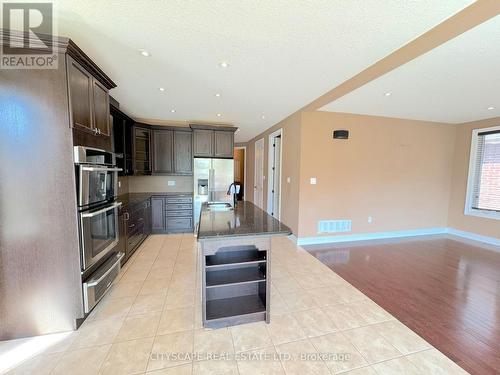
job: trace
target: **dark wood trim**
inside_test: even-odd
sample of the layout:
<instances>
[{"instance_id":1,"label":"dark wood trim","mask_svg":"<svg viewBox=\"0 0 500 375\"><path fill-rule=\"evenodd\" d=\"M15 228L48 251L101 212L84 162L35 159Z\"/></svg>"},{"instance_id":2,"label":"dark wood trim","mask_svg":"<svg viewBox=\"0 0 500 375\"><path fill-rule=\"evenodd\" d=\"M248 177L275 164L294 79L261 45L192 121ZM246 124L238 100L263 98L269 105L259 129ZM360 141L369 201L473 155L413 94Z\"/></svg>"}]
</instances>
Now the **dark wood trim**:
<instances>
[{"instance_id":1,"label":"dark wood trim","mask_svg":"<svg viewBox=\"0 0 500 375\"><path fill-rule=\"evenodd\" d=\"M189 127L194 130L195 129L204 130L208 130L227 131L236 132L238 129L238 127L223 125L220 126L216 125L195 124L190 124Z\"/></svg>"}]
</instances>

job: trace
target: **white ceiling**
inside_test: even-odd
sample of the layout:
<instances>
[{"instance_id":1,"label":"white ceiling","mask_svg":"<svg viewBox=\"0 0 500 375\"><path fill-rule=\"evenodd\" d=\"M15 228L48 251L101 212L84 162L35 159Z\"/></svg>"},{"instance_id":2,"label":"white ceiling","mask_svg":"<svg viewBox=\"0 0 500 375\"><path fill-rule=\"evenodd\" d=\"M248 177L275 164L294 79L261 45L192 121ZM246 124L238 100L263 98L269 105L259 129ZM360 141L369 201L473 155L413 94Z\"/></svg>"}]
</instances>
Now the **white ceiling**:
<instances>
[{"instance_id":1,"label":"white ceiling","mask_svg":"<svg viewBox=\"0 0 500 375\"><path fill-rule=\"evenodd\" d=\"M73 39L119 86L111 92L126 112L135 117L166 120L217 121L235 124L242 130L236 135L239 142L248 140L403 45L473 2L469 0L388 0L378 1L356 0L276 0L263 2L218 0L209 1L141 0L127 1L61 0L56 3L56 10L59 34ZM139 54L140 48L149 51L152 56L145 58ZM226 61L231 65L226 70L219 66L220 61ZM165 92L160 92L157 87L165 87Z\"/></svg>"},{"instance_id":2,"label":"white ceiling","mask_svg":"<svg viewBox=\"0 0 500 375\"><path fill-rule=\"evenodd\" d=\"M460 123L500 116L500 16L497 16L420 57L398 68L325 106L320 110L362 114L452 123ZM392 92L391 96L384 96L385 92ZM487 107L496 107L489 111Z\"/></svg>"}]
</instances>

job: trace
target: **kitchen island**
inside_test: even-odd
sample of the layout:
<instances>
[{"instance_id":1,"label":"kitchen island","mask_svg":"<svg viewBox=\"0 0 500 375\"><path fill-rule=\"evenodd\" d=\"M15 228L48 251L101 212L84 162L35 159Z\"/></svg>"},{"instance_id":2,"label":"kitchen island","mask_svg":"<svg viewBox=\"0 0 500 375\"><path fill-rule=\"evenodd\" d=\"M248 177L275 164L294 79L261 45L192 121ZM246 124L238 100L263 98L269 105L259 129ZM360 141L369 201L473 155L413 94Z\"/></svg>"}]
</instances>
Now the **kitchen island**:
<instances>
[{"instance_id":1,"label":"kitchen island","mask_svg":"<svg viewBox=\"0 0 500 375\"><path fill-rule=\"evenodd\" d=\"M279 221L248 201L239 202L234 209L226 204L204 204L201 209L198 236L202 270L202 310L204 327L215 328L264 320L269 323L270 319L271 237L279 235L291 235L290 229Z\"/></svg>"}]
</instances>

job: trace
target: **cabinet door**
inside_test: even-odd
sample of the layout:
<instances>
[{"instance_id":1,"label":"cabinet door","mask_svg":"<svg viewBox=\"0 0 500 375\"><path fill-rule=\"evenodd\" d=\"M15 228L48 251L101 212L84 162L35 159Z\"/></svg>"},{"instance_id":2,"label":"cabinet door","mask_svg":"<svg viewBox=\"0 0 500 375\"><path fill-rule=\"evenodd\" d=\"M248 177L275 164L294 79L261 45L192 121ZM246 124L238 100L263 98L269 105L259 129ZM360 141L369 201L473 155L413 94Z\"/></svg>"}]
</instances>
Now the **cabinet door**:
<instances>
[{"instance_id":1,"label":"cabinet door","mask_svg":"<svg viewBox=\"0 0 500 375\"><path fill-rule=\"evenodd\" d=\"M164 231L166 228L165 200L163 197L162 197L151 197L151 213L152 227L152 231Z\"/></svg>"},{"instance_id":2,"label":"cabinet door","mask_svg":"<svg viewBox=\"0 0 500 375\"><path fill-rule=\"evenodd\" d=\"M217 157L229 158L233 158L234 142L234 133L230 131L214 131L214 156Z\"/></svg>"},{"instance_id":3,"label":"cabinet door","mask_svg":"<svg viewBox=\"0 0 500 375\"><path fill-rule=\"evenodd\" d=\"M134 127L134 151L133 155L134 173L139 174L150 174L152 169L151 168L151 133L149 129Z\"/></svg>"},{"instance_id":4,"label":"cabinet door","mask_svg":"<svg viewBox=\"0 0 500 375\"><path fill-rule=\"evenodd\" d=\"M176 131L174 133L174 159L175 163L174 167L175 173L179 174L192 175L193 171L193 163L192 140L192 132Z\"/></svg>"},{"instance_id":5,"label":"cabinet door","mask_svg":"<svg viewBox=\"0 0 500 375\"><path fill-rule=\"evenodd\" d=\"M153 135L154 144L153 151L153 172L158 173L163 173L167 174L173 172L173 131L169 130L154 130Z\"/></svg>"},{"instance_id":6,"label":"cabinet door","mask_svg":"<svg viewBox=\"0 0 500 375\"><path fill-rule=\"evenodd\" d=\"M194 143L193 141L194 147L194 157L213 157L213 130L206 130L196 129L193 131Z\"/></svg>"},{"instance_id":7,"label":"cabinet door","mask_svg":"<svg viewBox=\"0 0 500 375\"><path fill-rule=\"evenodd\" d=\"M92 86L93 78L83 67L70 57L68 57L68 66L67 68L68 78L70 117L71 126L77 128L91 132L92 130Z\"/></svg>"},{"instance_id":8,"label":"cabinet door","mask_svg":"<svg viewBox=\"0 0 500 375\"><path fill-rule=\"evenodd\" d=\"M97 129L99 135L108 137L110 136L109 111L109 94L107 89L97 80L93 79L93 127Z\"/></svg>"}]
</instances>

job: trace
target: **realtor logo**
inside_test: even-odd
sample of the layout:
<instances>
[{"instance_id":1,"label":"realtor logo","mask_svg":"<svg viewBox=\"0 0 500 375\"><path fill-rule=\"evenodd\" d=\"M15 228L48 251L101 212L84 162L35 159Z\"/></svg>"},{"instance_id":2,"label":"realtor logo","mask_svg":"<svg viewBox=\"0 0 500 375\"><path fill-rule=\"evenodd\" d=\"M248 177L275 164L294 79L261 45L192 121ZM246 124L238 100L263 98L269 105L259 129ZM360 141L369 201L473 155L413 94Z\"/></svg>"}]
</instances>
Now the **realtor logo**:
<instances>
[{"instance_id":1,"label":"realtor logo","mask_svg":"<svg viewBox=\"0 0 500 375\"><path fill-rule=\"evenodd\" d=\"M52 39L54 34L53 15L53 3L20 3L8 2L2 4L2 46L0 64L0 69L57 69L57 55L53 53L53 46Z\"/></svg>"}]
</instances>

